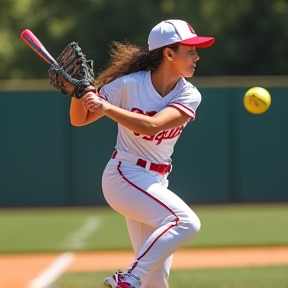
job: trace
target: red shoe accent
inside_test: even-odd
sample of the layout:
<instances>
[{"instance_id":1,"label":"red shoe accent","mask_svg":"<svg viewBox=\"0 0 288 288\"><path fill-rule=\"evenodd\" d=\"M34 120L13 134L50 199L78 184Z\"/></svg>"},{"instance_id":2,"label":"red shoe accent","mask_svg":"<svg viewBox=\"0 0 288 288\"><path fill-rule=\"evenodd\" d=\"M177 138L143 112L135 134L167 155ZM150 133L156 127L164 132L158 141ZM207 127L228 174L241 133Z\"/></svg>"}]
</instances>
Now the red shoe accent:
<instances>
[{"instance_id":1,"label":"red shoe accent","mask_svg":"<svg viewBox=\"0 0 288 288\"><path fill-rule=\"evenodd\" d=\"M139 278L135 275L131 273L125 273L117 272L111 277L106 278L104 283L107 287L116 288L140 288L141 283Z\"/></svg>"}]
</instances>

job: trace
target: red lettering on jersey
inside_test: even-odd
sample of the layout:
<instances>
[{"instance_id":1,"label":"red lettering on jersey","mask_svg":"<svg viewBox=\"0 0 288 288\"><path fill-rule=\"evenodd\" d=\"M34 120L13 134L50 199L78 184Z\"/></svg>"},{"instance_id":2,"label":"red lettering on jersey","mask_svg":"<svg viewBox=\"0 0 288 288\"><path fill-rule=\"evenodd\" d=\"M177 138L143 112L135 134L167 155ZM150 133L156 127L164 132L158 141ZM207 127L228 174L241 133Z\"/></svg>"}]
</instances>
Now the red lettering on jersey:
<instances>
[{"instance_id":1,"label":"red lettering on jersey","mask_svg":"<svg viewBox=\"0 0 288 288\"><path fill-rule=\"evenodd\" d=\"M141 109L134 107L131 109L131 112L134 112L139 114L143 114L144 115L145 114Z\"/></svg>"},{"instance_id":2,"label":"red lettering on jersey","mask_svg":"<svg viewBox=\"0 0 288 288\"><path fill-rule=\"evenodd\" d=\"M144 114L151 117L155 115L156 113L157 115L157 111L148 111Z\"/></svg>"},{"instance_id":3,"label":"red lettering on jersey","mask_svg":"<svg viewBox=\"0 0 288 288\"><path fill-rule=\"evenodd\" d=\"M162 141L163 139L167 139L167 135L169 132L169 130L166 130L162 131L155 135L155 140L157 140L156 146L157 145L159 145Z\"/></svg>"},{"instance_id":4,"label":"red lettering on jersey","mask_svg":"<svg viewBox=\"0 0 288 288\"><path fill-rule=\"evenodd\" d=\"M168 130L166 130L162 131L154 135L150 136L143 136L142 139L149 141L157 140L155 141L157 141L156 145L158 145L164 140L168 139L172 139L180 135L180 134L184 128L184 125ZM158 111L149 111L143 112L141 109L133 107L130 112L134 112L139 114L146 115L151 117L158 113L156 112ZM133 132L135 136L140 136L140 134L135 132Z\"/></svg>"},{"instance_id":5,"label":"red lettering on jersey","mask_svg":"<svg viewBox=\"0 0 288 288\"><path fill-rule=\"evenodd\" d=\"M153 140L155 136L156 135L151 135L153 136L143 136L142 138L149 141L153 141Z\"/></svg>"},{"instance_id":6,"label":"red lettering on jersey","mask_svg":"<svg viewBox=\"0 0 288 288\"><path fill-rule=\"evenodd\" d=\"M180 134L184 128L184 125L168 130L162 131L157 134L156 134L154 139L158 141L156 144L157 145L158 145L164 140L168 139L172 139L180 135Z\"/></svg>"},{"instance_id":7,"label":"red lettering on jersey","mask_svg":"<svg viewBox=\"0 0 288 288\"><path fill-rule=\"evenodd\" d=\"M134 107L131 109L131 112L134 112L139 114L146 115L151 117L155 115L156 113L157 115L157 111L149 111L143 112L141 109Z\"/></svg>"}]
</instances>

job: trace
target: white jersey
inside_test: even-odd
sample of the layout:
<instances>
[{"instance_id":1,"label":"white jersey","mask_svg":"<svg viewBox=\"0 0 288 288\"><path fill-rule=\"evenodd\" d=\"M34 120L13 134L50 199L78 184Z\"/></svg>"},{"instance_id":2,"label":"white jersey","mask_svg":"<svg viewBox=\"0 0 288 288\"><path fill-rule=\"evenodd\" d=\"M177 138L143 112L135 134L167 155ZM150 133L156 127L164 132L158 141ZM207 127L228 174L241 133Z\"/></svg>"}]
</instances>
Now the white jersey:
<instances>
[{"instance_id":1,"label":"white jersey","mask_svg":"<svg viewBox=\"0 0 288 288\"><path fill-rule=\"evenodd\" d=\"M163 98L155 89L151 81L151 71L141 71L120 77L104 86L100 89L100 94L104 96L106 100L115 105L126 110L145 115L152 116L162 110L166 107L170 106L182 111L188 115L190 120L194 120L196 115L196 110L201 101L201 94L192 84L181 77L172 91ZM141 135L130 130L118 124L118 130L117 141L115 149L136 155L140 158L146 159L157 164L167 164L171 163L171 156L174 150L174 146L187 122L183 125L175 128L160 132L152 136Z\"/></svg>"}]
</instances>

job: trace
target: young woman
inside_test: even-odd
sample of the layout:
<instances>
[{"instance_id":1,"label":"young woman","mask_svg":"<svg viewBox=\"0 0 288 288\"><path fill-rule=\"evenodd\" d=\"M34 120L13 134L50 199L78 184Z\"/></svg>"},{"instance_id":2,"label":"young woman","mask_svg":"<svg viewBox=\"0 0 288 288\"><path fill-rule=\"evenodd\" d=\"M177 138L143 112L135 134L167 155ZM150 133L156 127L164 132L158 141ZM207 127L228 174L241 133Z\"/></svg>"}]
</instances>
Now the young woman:
<instances>
[{"instance_id":1,"label":"young woman","mask_svg":"<svg viewBox=\"0 0 288 288\"><path fill-rule=\"evenodd\" d=\"M82 126L97 120L105 115L118 123L118 134L115 150L103 173L102 186L105 199L113 209L125 216L131 241L136 257L130 268L123 272L116 272L113 276L106 278L104 284L109 288L167 288L173 253L182 245L193 238L200 229L200 221L196 214L178 196L168 189L167 177L172 170L171 157L174 146L186 124L195 118L197 108L201 101L201 95L193 85L185 80L186 77L192 77L199 59L196 48L210 47L214 42L214 37L199 37L187 22L180 20L167 20L160 23L151 30L148 39L148 49L141 49L129 44L114 43L112 54L112 61L109 67L99 75L95 82L95 87L88 87L87 92L82 99L72 98L70 111L71 123L76 126Z\"/></svg>"}]
</instances>

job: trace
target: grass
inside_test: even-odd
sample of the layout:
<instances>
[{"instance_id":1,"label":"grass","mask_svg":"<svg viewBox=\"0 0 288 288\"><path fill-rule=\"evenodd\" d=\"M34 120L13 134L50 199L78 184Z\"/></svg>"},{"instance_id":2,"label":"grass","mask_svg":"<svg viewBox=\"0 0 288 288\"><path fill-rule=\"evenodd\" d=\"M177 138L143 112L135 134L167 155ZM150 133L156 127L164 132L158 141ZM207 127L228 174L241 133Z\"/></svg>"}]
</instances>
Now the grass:
<instances>
[{"instance_id":1,"label":"grass","mask_svg":"<svg viewBox=\"0 0 288 288\"><path fill-rule=\"evenodd\" d=\"M125 219L108 207L96 208L72 208L62 209L58 208L44 209L0 209L0 253L8 253L25 252L29 253L36 252L95 250L130 250L131 246L126 228ZM288 245L288 231L287 227L288 211L288 204L278 205L233 205L198 206L192 207L201 219L202 225L200 232L194 240L188 243L183 247L220 247L253 246L265 246ZM74 245L76 235L83 237Z\"/></svg>"},{"instance_id":2,"label":"grass","mask_svg":"<svg viewBox=\"0 0 288 288\"><path fill-rule=\"evenodd\" d=\"M108 208L77 208L65 209L56 208L52 209L40 209L0 210L0 230L5 232L1 233L0 242L0 253L29 252L48 252L74 250L93 250L126 249L131 249L129 239L127 234L123 232L123 228L125 232L125 220L115 212ZM82 229L88 219L94 218L95 220L99 219L99 227L96 227L84 240L84 246L79 248L75 247L69 245L69 237ZM111 236L112 232L121 235L116 242Z\"/></svg>"},{"instance_id":3,"label":"grass","mask_svg":"<svg viewBox=\"0 0 288 288\"><path fill-rule=\"evenodd\" d=\"M107 207L95 208L72 208L62 209L58 208L32 209L0 209L0 253L14 253L25 252L25 253L92 250L131 250L131 245L126 231L125 218ZM288 211L288 204L270 205L216 205L191 207L201 219L202 225L201 231L193 241L188 243L183 247L204 247L269 246L288 245L288 231L287 227ZM288 288L288 266L271 266L269 267L259 267L215 269L172 270L169 282L171 288L260 288ZM114 271L107 272L81 273L64 273L51 287L56 288L100 288L105 277Z\"/></svg>"},{"instance_id":4,"label":"grass","mask_svg":"<svg viewBox=\"0 0 288 288\"><path fill-rule=\"evenodd\" d=\"M171 288L241 288L288 288L288 266L271 266L269 267L255 267L239 268L217 269L173 270L171 272L171 276L169 282ZM67 273L61 276L53 286L56 288L98 288L102 287L103 279L114 272L110 271L109 272L81 273Z\"/></svg>"},{"instance_id":5,"label":"grass","mask_svg":"<svg viewBox=\"0 0 288 288\"><path fill-rule=\"evenodd\" d=\"M288 204L283 205L243 205L211 206L195 207L195 211L201 219L202 226L200 232L194 240L186 245L188 247L223 247L258 246L263 246L288 245L288 229L282 229L288 226Z\"/></svg>"}]
</instances>

